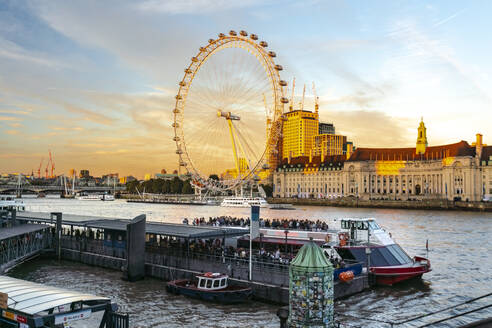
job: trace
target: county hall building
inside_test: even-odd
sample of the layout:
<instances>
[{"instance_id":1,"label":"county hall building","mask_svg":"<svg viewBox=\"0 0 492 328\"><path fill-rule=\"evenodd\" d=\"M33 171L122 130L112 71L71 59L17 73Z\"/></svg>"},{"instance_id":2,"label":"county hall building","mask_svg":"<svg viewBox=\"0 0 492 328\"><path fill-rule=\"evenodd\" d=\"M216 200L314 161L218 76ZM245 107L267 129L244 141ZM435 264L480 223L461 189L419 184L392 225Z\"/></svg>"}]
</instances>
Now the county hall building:
<instances>
[{"instance_id":1,"label":"county hall building","mask_svg":"<svg viewBox=\"0 0 492 328\"><path fill-rule=\"evenodd\" d=\"M273 175L274 197L323 198L356 197L363 199L380 199L401 200L429 198L470 201L478 201L492 197L492 146L483 145L482 135L477 134L474 144L463 141L452 144L428 147L425 124L421 121L418 131L416 147L406 148L357 148L354 152L341 155L330 155L326 152L311 151L308 156L286 157L279 164Z\"/></svg>"}]
</instances>

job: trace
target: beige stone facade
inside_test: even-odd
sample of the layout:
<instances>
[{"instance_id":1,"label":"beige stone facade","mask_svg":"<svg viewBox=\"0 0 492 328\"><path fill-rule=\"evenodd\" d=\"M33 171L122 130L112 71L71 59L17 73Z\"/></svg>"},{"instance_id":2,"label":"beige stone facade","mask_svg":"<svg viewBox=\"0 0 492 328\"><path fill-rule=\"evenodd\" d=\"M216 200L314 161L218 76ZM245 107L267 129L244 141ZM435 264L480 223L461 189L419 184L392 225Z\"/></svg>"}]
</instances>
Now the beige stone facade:
<instances>
[{"instance_id":1,"label":"beige stone facade","mask_svg":"<svg viewBox=\"0 0 492 328\"><path fill-rule=\"evenodd\" d=\"M357 197L363 199L386 199L397 200L420 199L441 199L471 201L479 201L492 197L492 146L482 146L481 139L477 134L477 141L472 147L465 141L444 146L426 147L425 153L417 155L416 148L360 148L355 150L348 160L341 156L329 156L324 159L320 156L285 159L273 174L274 197L328 198L347 197Z\"/></svg>"}]
</instances>

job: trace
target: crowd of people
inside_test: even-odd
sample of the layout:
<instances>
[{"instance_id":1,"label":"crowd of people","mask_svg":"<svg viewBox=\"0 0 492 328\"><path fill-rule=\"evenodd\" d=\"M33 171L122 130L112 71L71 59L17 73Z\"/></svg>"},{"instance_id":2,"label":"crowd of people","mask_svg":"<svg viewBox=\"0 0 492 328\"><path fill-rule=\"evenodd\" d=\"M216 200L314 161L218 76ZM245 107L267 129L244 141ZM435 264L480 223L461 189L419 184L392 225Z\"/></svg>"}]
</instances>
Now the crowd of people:
<instances>
[{"instance_id":1,"label":"crowd of people","mask_svg":"<svg viewBox=\"0 0 492 328\"><path fill-rule=\"evenodd\" d=\"M260 228L274 229L293 230L322 231L326 231L330 228L327 223L320 220L296 219L270 219L260 218ZM208 219L204 217L190 219L185 217L182 222L184 224L189 224L197 226L203 225L214 226L220 226L243 227L249 226L250 222L249 218L241 218L229 216L220 216L216 217L209 217Z\"/></svg>"}]
</instances>

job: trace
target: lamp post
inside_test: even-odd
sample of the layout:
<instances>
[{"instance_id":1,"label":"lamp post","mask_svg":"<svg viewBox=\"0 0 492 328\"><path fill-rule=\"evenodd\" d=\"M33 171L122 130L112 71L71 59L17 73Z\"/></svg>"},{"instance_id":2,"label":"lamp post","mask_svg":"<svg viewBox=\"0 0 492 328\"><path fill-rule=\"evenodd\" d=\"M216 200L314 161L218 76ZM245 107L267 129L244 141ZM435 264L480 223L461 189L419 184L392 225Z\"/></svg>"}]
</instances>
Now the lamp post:
<instances>
[{"instance_id":1,"label":"lamp post","mask_svg":"<svg viewBox=\"0 0 492 328\"><path fill-rule=\"evenodd\" d=\"M288 230L284 230L285 238L285 252L287 255L287 245L288 235L289 231Z\"/></svg>"},{"instance_id":2,"label":"lamp post","mask_svg":"<svg viewBox=\"0 0 492 328\"><path fill-rule=\"evenodd\" d=\"M369 281L370 265L370 257L371 251L370 247L366 247L365 249L365 253L367 257L367 265L366 269L368 277L368 283Z\"/></svg>"}]
</instances>

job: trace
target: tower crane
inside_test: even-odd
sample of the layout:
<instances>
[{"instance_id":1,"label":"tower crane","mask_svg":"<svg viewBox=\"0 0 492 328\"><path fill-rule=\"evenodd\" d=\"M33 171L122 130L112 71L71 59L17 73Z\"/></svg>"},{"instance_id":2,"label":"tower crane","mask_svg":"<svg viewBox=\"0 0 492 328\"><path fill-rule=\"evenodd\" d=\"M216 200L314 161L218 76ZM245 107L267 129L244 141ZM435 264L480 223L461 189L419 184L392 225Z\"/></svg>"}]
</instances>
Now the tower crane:
<instances>
[{"instance_id":1,"label":"tower crane","mask_svg":"<svg viewBox=\"0 0 492 328\"><path fill-rule=\"evenodd\" d=\"M37 171L38 177L39 178L41 178L41 169L44 159L45 158L42 158Z\"/></svg>"},{"instance_id":2,"label":"tower crane","mask_svg":"<svg viewBox=\"0 0 492 328\"><path fill-rule=\"evenodd\" d=\"M315 113L318 114L319 110L319 98L316 93L315 84L313 80L312 84L312 88L314 96L315 104Z\"/></svg>"},{"instance_id":3,"label":"tower crane","mask_svg":"<svg viewBox=\"0 0 492 328\"><path fill-rule=\"evenodd\" d=\"M305 93L306 89L306 85L304 84L302 99L300 105L300 110L303 110L304 108Z\"/></svg>"},{"instance_id":4,"label":"tower crane","mask_svg":"<svg viewBox=\"0 0 492 328\"><path fill-rule=\"evenodd\" d=\"M51 164L51 178L55 177L54 176L54 172L55 166L54 162L52 158L52 154L50 149L49 151L49 156Z\"/></svg>"},{"instance_id":5,"label":"tower crane","mask_svg":"<svg viewBox=\"0 0 492 328\"><path fill-rule=\"evenodd\" d=\"M289 104L289 111L293 111L293 101L294 97L295 83L295 76L293 79L292 85L291 96Z\"/></svg>"}]
</instances>

